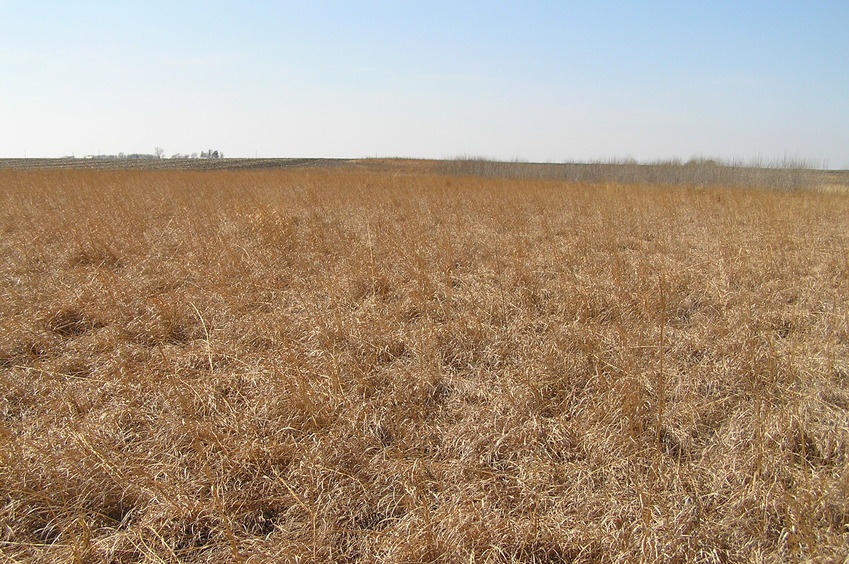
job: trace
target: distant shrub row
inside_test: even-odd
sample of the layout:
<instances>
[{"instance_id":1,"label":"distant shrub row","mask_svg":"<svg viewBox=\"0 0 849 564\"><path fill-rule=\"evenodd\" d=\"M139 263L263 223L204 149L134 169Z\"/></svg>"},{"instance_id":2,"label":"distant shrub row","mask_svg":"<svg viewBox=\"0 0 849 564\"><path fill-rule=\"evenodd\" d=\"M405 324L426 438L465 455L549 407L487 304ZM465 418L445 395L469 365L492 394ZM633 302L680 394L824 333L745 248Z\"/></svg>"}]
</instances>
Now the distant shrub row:
<instances>
[{"instance_id":1,"label":"distant shrub row","mask_svg":"<svg viewBox=\"0 0 849 564\"><path fill-rule=\"evenodd\" d=\"M439 162L440 171L451 174L519 178L539 178L588 182L606 182L706 186L711 185L734 186L757 186L791 190L815 187L823 183L824 173L803 161L787 160L774 163L725 163L711 159L694 159L687 162L676 161L642 164L632 160L584 163L535 163L516 161L511 162L495 161L473 157L462 157Z\"/></svg>"}]
</instances>

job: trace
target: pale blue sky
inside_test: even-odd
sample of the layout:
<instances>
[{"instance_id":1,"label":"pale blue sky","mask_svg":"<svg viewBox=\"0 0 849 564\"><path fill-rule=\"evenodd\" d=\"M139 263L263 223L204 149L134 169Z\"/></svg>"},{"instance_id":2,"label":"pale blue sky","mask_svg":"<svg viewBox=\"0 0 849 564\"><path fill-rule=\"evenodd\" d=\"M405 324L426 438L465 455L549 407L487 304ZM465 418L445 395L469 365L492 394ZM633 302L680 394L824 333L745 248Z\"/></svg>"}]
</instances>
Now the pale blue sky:
<instances>
[{"instance_id":1,"label":"pale blue sky","mask_svg":"<svg viewBox=\"0 0 849 564\"><path fill-rule=\"evenodd\" d=\"M344 157L397 156L442 158L466 154L501 159L564 161L631 157L644 160L705 156L733 159L801 158L835 168L849 168L849 1L725 2L368 2L93 2L0 1L0 157L34 157L165 150L166 155L217 149L232 157Z\"/></svg>"}]
</instances>

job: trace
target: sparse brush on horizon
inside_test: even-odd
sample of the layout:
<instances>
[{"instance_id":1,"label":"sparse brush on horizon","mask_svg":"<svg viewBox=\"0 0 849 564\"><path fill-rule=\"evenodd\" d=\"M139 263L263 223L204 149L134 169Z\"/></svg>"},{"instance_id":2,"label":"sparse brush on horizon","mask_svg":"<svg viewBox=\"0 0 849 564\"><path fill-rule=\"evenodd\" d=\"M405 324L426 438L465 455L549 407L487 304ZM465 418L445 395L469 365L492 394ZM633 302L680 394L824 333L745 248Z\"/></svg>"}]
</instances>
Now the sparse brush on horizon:
<instances>
[{"instance_id":1,"label":"sparse brush on horizon","mask_svg":"<svg viewBox=\"0 0 849 564\"><path fill-rule=\"evenodd\" d=\"M232 171L0 170L0 554L11 562L841 562L849 552L849 200L845 195L801 191L496 178L423 173L336 169Z\"/></svg>"},{"instance_id":2,"label":"sparse brush on horizon","mask_svg":"<svg viewBox=\"0 0 849 564\"><path fill-rule=\"evenodd\" d=\"M453 160L441 161L437 169L450 174L515 178L534 178L580 182L614 182L624 184L672 185L696 187L716 186L721 187L753 187L789 190L816 189L825 184L829 176L827 172L802 159L785 158L772 161L756 160L727 162L719 159L694 157L684 163L679 159L646 163L641 163L633 159L614 159L592 162L536 163L518 161L502 162L476 157L461 157ZM849 184L845 175L841 175L842 183Z\"/></svg>"}]
</instances>

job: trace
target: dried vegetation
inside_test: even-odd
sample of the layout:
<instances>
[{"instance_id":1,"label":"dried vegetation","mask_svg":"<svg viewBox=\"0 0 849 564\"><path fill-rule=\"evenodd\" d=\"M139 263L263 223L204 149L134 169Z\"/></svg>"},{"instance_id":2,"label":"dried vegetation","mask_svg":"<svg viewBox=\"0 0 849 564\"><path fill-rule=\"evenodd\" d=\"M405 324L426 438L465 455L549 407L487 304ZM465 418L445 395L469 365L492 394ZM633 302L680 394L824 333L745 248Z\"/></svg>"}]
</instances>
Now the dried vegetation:
<instances>
[{"instance_id":1,"label":"dried vegetation","mask_svg":"<svg viewBox=\"0 0 849 564\"><path fill-rule=\"evenodd\" d=\"M849 529L849 202L845 195L748 189L670 187L334 170L272 171L0 170L0 555L12 562L564 562L664 561L717 562L840 561L847 556Z\"/></svg>"}]
</instances>

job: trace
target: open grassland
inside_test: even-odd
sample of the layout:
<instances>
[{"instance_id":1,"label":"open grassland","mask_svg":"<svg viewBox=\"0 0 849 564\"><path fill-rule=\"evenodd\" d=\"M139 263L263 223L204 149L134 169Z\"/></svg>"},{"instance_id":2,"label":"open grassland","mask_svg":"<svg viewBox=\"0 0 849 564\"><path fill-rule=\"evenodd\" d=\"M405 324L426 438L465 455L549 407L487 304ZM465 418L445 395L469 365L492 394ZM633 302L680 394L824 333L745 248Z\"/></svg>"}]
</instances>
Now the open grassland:
<instances>
[{"instance_id":1,"label":"open grassland","mask_svg":"<svg viewBox=\"0 0 849 564\"><path fill-rule=\"evenodd\" d=\"M11 562L615 562L716 562L843 561L849 550L849 198L841 194L720 188L690 188L333 169L321 170L198 171L0 170L0 555Z\"/></svg>"}]
</instances>

